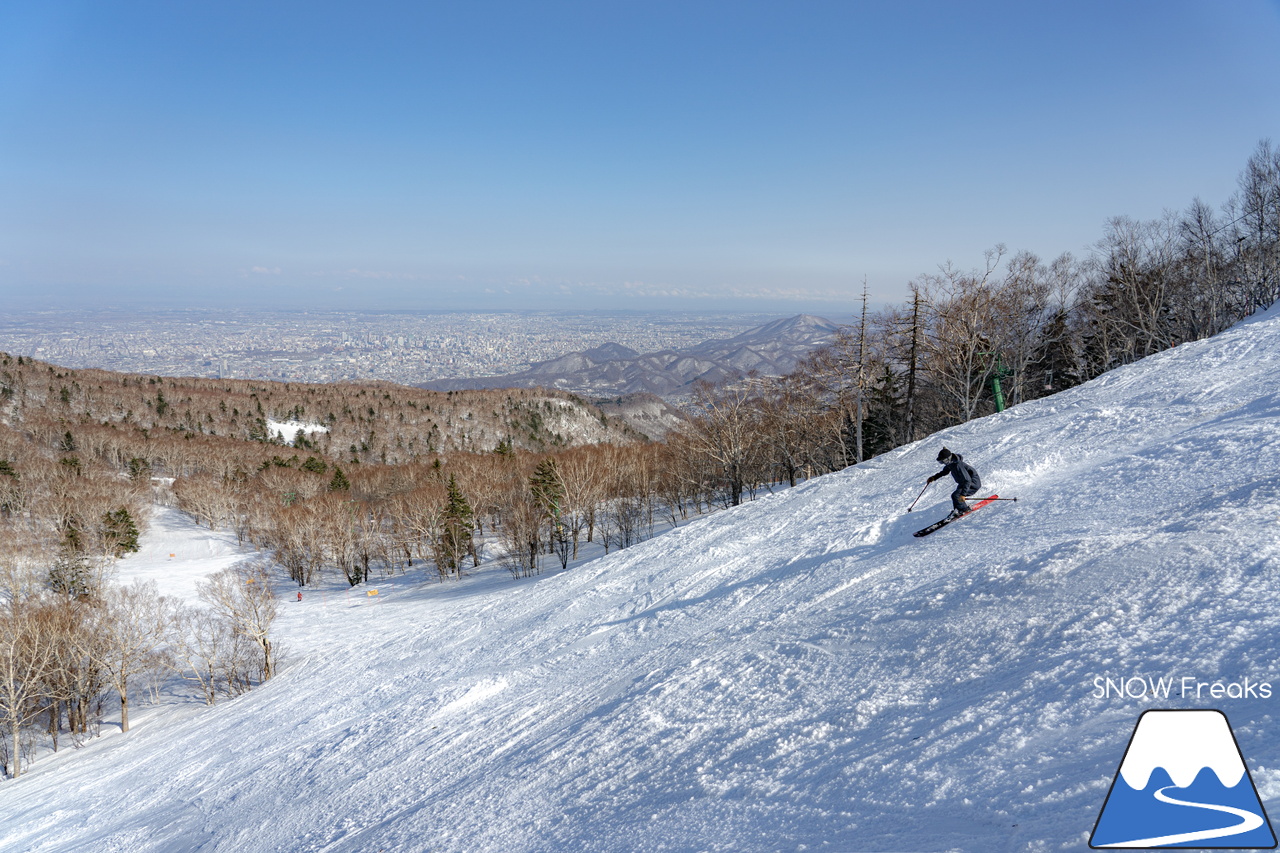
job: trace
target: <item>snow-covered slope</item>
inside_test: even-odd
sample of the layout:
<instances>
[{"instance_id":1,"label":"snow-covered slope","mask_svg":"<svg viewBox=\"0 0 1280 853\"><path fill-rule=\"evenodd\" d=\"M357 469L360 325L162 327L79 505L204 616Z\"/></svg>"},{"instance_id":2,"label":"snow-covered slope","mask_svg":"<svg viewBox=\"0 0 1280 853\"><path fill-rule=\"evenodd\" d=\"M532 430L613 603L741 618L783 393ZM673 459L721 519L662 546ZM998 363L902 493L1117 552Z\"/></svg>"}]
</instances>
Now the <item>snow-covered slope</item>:
<instances>
[{"instance_id":1,"label":"snow-covered slope","mask_svg":"<svg viewBox=\"0 0 1280 853\"><path fill-rule=\"evenodd\" d=\"M285 602L279 630L292 661L273 682L213 709L144 718L132 731L38 763L19 781L0 783L0 851L625 851L658 850L1020 851L1083 850L1135 722L1146 708L1220 708L1228 715L1261 795L1274 814L1280 792L1280 630L1280 314L1274 312L1209 341L1185 345L1069 392L970 423L841 473L709 518L569 572L521 583L490 576L446 586L407 578L381 584L377 598L336 589ZM946 490L938 483L910 516L906 512L944 443L978 467L987 486L1020 501L995 504L923 540L910 533L947 511ZM1190 696L1100 696L1094 679L1191 678ZM1195 695L1195 683L1240 684L1274 683L1272 698Z\"/></svg>"}]
</instances>

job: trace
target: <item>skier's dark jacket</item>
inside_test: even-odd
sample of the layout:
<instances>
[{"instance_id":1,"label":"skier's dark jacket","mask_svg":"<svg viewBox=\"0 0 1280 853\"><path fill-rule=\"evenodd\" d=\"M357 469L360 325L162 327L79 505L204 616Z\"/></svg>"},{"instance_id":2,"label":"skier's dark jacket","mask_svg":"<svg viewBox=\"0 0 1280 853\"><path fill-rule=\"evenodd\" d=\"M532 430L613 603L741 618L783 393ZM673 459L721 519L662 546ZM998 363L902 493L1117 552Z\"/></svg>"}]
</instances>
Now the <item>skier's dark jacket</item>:
<instances>
[{"instance_id":1,"label":"skier's dark jacket","mask_svg":"<svg viewBox=\"0 0 1280 853\"><path fill-rule=\"evenodd\" d=\"M971 466L964 462L961 455L952 453L951 459L944 467L941 473L950 474L957 483L963 493L972 494L981 488L980 478L976 470Z\"/></svg>"}]
</instances>

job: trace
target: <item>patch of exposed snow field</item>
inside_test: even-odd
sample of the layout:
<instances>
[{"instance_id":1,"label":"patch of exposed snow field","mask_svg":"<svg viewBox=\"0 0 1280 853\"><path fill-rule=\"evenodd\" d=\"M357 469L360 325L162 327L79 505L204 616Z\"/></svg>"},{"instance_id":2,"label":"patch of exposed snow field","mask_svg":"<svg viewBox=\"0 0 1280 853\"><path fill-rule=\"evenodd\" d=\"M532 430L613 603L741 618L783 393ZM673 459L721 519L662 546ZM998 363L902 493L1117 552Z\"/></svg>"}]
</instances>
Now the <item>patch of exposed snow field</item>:
<instances>
[{"instance_id":1,"label":"patch of exposed snow field","mask_svg":"<svg viewBox=\"0 0 1280 853\"><path fill-rule=\"evenodd\" d=\"M286 444L293 444L300 433L308 437L318 433L329 433L329 428L324 425L304 423L296 420L278 421L267 419L268 436L279 439Z\"/></svg>"}]
</instances>

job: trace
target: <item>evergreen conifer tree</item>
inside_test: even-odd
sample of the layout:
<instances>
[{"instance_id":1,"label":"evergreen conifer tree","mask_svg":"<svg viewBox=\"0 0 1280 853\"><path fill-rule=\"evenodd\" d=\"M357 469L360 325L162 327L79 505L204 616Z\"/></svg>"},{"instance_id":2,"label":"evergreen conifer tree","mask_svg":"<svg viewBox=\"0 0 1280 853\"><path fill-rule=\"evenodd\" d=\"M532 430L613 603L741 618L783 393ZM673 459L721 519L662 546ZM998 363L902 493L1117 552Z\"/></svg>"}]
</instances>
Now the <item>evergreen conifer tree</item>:
<instances>
[{"instance_id":1,"label":"evergreen conifer tree","mask_svg":"<svg viewBox=\"0 0 1280 853\"><path fill-rule=\"evenodd\" d=\"M139 531L128 509L123 506L116 510L103 514L103 538L109 553L119 559L128 553L139 551Z\"/></svg>"},{"instance_id":2,"label":"evergreen conifer tree","mask_svg":"<svg viewBox=\"0 0 1280 853\"><path fill-rule=\"evenodd\" d=\"M530 478L530 487L535 497L549 517L558 519L564 496L564 487L554 458L549 456L541 461Z\"/></svg>"},{"instance_id":3,"label":"evergreen conifer tree","mask_svg":"<svg viewBox=\"0 0 1280 853\"><path fill-rule=\"evenodd\" d=\"M67 527L58 554L49 571L48 578L48 585L54 592L70 597L79 597L91 594L94 580L90 562L84 551L83 540L79 530L74 527Z\"/></svg>"},{"instance_id":4,"label":"evergreen conifer tree","mask_svg":"<svg viewBox=\"0 0 1280 853\"><path fill-rule=\"evenodd\" d=\"M569 541L565 527L561 522L561 514L563 509L565 496L565 487L554 458L549 456L541 461L530 478L530 488L550 527L551 543L560 559L562 568L567 567L569 551Z\"/></svg>"},{"instance_id":5,"label":"evergreen conifer tree","mask_svg":"<svg viewBox=\"0 0 1280 853\"><path fill-rule=\"evenodd\" d=\"M441 539L437 558L443 569L459 572L463 558L469 553L473 553L474 511L457 485L455 476L451 474L447 485L447 494L440 534Z\"/></svg>"}]
</instances>

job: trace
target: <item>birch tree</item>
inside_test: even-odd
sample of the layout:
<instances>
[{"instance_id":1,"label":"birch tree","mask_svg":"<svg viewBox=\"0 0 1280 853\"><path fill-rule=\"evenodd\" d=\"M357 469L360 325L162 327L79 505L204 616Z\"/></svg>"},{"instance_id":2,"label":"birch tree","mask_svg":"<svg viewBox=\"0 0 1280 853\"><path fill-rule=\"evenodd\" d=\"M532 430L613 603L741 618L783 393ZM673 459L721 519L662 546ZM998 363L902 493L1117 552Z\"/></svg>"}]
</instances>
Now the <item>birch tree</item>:
<instances>
[{"instance_id":1,"label":"birch tree","mask_svg":"<svg viewBox=\"0 0 1280 853\"><path fill-rule=\"evenodd\" d=\"M25 602L0 613L0 719L9 745L7 773L16 779L22 772L22 730L45 710L41 702L46 696L46 685L57 663L57 645L54 634L56 626L52 620L44 618L40 606Z\"/></svg>"},{"instance_id":2,"label":"birch tree","mask_svg":"<svg viewBox=\"0 0 1280 853\"><path fill-rule=\"evenodd\" d=\"M137 581L126 586L110 588L104 597L102 617L97 624L102 637L101 664L120 701L122 731L128 732L130 702L129 685L132 678L166 665L168 658L166 651L166 632L173 619L173 603L160 595L154 581Z\"/></svg>"},{"instance_id":3,"label":"birch tree","mask_svg":"<svg viewBox=\"0 0 1280 853\"><path fill-rule=\"evenodd\" d=\"M251 642L258 651L258 670L262 681L268 680L274 673L276 656L270 633L271 627L278 613L278 602L270 575L263 566L240 566L225 569L210 576L208 580L197 585L199 597L229 624L234 633Z\"/></svg>"}]
</instances>

